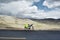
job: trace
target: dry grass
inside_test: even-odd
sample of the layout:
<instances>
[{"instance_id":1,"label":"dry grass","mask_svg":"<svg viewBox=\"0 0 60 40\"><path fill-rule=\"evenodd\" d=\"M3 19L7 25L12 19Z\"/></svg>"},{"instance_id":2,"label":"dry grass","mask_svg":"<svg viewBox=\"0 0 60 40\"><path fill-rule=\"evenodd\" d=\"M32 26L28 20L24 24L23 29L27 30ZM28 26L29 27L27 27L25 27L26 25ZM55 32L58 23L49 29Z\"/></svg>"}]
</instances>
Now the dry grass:
<instances>
[{"instance_id":1,"label":"dry grass","mask_svg":"<svg viewBox=\"0 0 60 40\"><path fill-rule=\"evenodd\" d=\"M53 24L47 23L49 24L40 22L33 21L29 19L20 19L9 16L0 16L0 28L24 28L24 24L28 23L29 24L33 24L35 30L55 30L56 28L56 30L60 29L60 25L59 25L52 23Z\"/></svg>"}]
</instances>

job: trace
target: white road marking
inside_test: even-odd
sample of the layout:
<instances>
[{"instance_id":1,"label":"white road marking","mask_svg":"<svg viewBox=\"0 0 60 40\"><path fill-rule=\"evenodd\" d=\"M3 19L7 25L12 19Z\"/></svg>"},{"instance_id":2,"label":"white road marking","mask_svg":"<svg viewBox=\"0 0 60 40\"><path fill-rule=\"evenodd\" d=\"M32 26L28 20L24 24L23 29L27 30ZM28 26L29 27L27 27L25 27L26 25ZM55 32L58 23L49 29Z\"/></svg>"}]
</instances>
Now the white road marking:
<instances>
[{"instance_id":1,"label":"white road marking","mask_svg":"<svg viewBox=\"0 0 60 40\"><path fill-rule=\"evenodd\" d=\"M12 37L0 37L0 39L27 39L23 37L24 38Z\"/></svg>"}]
</instances>

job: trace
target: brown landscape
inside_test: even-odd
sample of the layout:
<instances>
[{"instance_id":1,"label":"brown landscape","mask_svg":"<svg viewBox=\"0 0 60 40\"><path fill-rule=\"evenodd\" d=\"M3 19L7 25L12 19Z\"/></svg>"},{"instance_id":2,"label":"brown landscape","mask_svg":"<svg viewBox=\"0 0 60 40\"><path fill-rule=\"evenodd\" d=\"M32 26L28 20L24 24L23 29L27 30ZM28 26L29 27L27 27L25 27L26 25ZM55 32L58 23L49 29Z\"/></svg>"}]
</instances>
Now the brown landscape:
<instances>
[{"instance_id":1,"label":"brown landscape","mask_svg":"<svg viewBox=\"0 0 60 40\"><path fill-rule=\"evenodd\" d=\"M24 24L28 23L29 24L33 24L34 28L34 30L60 30L60 20L58 19L50 19L52 18L46 19L48 18L44 19L29 19L23 18L25 19L21 18L17 18L12 16L0 15L0 29L12 29L17 30L17 29L21 30L24 29Z\"/></svg>"}]
</instances>

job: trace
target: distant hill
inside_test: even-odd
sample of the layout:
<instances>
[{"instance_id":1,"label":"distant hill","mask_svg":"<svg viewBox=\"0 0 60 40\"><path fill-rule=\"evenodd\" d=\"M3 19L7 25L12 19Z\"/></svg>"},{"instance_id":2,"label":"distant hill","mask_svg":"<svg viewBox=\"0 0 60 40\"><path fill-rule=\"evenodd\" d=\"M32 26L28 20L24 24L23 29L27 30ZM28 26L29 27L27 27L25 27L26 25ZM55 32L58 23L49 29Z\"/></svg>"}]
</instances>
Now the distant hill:
<instances>
[{"instance_id":1,"label":"distant hill","mask_svg":"<svg viewBox=\"0 0 60 40\"><path fill-rule=\"evenodd\" d=\"M60 24L60 19L56 19L50 18L47 18L43 19L31 19L31 20L44 23L49 23L52 24L50 23L56 24Z\"/></svg>"},{"instance_id":2,"label":"distant hill","mask_svg":"<svg viewBox=\"0 0 60 40\"><path fill-rule=\"evenodd\" d=\"M17 18L12 16L0 15L0 29L5 28L5 29L8 28L14 28L12 29L17 28L23 28L24 30L24 24L28 23L29 24L33 24L35 30L59 30L60 28L60 19L57 20L53 19L33 19L29 18L31 19L21 18ZM58 22L58 20L59 20L59 21Z\"/></svg>"}]
</instances>

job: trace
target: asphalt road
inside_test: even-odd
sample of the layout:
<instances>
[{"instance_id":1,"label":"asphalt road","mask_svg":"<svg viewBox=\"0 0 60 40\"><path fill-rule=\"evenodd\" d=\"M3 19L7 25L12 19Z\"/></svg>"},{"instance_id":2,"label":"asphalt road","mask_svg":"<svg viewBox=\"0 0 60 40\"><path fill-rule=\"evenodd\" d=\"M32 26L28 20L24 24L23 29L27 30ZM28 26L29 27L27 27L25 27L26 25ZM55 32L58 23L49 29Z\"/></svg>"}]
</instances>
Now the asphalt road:
<instances>
[{"instance_id":1,"label":"asphalt road","mask_svg":"<svg viewBox=\"0 0 60 40\"><path fill-rule=\"evenodd\" d=\"M10 39L18 40L16 39L21 40L60 40L60 31L43 31L45 30L41 31L42 30L36 31L32 31L20 30L0 30L0 40L4 39L5 40L12 40Z\"/></svg>"}]
</instances>

